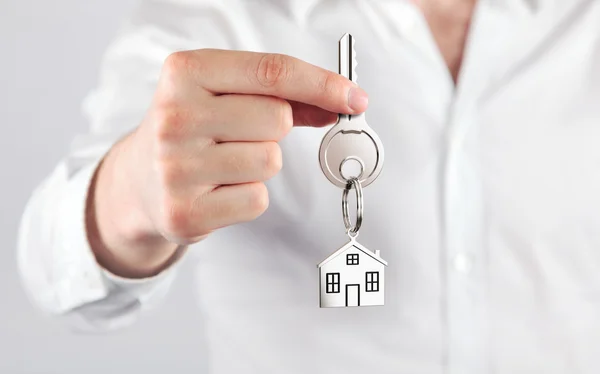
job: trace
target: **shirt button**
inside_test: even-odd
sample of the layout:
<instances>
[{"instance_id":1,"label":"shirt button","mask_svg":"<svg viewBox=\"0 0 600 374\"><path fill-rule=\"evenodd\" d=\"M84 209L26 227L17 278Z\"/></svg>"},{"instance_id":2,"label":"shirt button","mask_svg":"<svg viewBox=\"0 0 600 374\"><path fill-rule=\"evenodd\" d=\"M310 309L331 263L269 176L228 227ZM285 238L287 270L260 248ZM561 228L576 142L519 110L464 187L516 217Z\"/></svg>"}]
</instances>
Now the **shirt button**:
<instances>
[{"instance_id":1,"label":"shirt button","mask_svg":"<svg viewBox=\"0 0 600 374\"><path fill-rule=\"evenodd\" d=\"M454 256L453 263L454 269L459 272L465 274L470 272L472 268L473 264L473 262L472 258L469 254L463 253L458 253L458 254Z\"/></svg>"}]
</instances>

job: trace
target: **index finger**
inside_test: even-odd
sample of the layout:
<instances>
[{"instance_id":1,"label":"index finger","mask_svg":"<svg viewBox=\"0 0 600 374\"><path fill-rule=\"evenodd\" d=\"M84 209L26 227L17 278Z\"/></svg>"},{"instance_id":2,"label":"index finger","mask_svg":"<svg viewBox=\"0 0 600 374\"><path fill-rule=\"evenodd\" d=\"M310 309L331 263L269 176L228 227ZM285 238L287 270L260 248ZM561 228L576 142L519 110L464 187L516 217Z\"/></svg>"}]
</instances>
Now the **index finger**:
<instances>
[{"instance_id":1,"label":"index finger","mask_svg":"<svg viewBox=\"0 0 600 374\"><path fill-rule=\"evenodd\" d=\"M199 84L207 90L216 94L226 94L230 93L267 95L300 102L316 106L334 113L357 114L366 110L368 103L368 97L365 91L343 76L287 55L238 51L220 50L195 50L197 67L192 66L190 70L198 72L195 76Z\"/></svg>"}]
</instances>

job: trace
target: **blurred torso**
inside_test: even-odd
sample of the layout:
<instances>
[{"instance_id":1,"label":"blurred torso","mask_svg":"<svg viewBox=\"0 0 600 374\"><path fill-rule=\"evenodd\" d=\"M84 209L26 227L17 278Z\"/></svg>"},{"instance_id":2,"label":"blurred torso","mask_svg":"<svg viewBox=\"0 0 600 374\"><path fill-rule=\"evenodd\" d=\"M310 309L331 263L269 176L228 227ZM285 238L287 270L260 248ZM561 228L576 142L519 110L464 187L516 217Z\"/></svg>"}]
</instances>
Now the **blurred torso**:
<instances>
[{"instance_id":1,"label":"blurred torso","mask_svg":"<svg viewBox=\"0 0 600 374\"><path fill-rule=\"evenodd\" d=\"M268 183L271 203L268 212L255 222L219 230L190 252L197 261L198 301L209 333L211 370L215 373L558 373L595 373L600 352L600 9L598 1L522 0L481 0L476 7L456 86L451 67L418 8L407 1L264 1L207 2L223 23L221 36L213 39L205 33L210 26L194 16L203 7L186 1L161 31L175 36L169 48L234 48L286 53L335 71L337 66L337 39L347 31L357 39L358 82L371 95L366 121L377 131L386 149L385 168L377 181L365 189L365 220L358 240L390 262L386 272L386 307L318 309L318 263L346 242L340 210L341 191L324 178L317 161L319 142L327 129L295 129L282 143L284 162L282 173ZM148 4L148 17L165 16L164 9Z\"/></svg>"}]
</instances>

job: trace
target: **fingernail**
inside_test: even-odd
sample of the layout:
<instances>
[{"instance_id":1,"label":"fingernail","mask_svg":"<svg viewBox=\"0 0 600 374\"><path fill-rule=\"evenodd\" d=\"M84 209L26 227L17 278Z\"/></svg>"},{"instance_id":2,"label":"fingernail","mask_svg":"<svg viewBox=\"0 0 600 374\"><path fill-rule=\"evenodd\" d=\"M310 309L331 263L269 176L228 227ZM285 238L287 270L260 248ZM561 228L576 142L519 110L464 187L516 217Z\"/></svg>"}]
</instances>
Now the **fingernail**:
<instances>
[{"instance_id":1,"label":"fingernail","mask_svg":"<svg viewBox=\"0 0 600 374\"><path fill-rule=\"evenodd\" d=\"M365 111L368 105L368 96L365 91L358 87L353 87L355 88L350 89L348 95L348 106L355 111L360 112Z\"/></svg>"}]
</instances>

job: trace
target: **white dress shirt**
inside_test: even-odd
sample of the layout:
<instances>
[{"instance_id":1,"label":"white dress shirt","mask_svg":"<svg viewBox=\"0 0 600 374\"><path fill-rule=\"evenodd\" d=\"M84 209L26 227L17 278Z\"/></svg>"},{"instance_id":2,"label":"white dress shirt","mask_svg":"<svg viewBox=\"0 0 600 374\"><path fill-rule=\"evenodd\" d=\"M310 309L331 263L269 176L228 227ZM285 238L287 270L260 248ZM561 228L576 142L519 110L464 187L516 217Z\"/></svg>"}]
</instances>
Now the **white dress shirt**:
<instances>
[{"instance_id":1,"label":"white dress shirt","mask_svg":"<svg viewBox=\"0 0 600 374\"><path fill-rule=\"evenodd\" d=\"M19 246L19 267L28 292L40 308L73 322L79 328L107 330L133 323L142 310L161 301L181 265L181 260L155 278L134 281L119 278L98 267L85 236L84 211L87 189L96 165L114 142L139 124L150 102L164 58L173 51L211 47L285 53L332 70L337 70L337 41L347 31L356 38L359 84L371 95L366 120L378 132L386 149L385 163L381 177L365 189L365 218L358 241L387 260L384 307L318 308L318 263L347 242L340 209L341 191L326 180L317 162L320 141L327 129L297 128L281 142L284 160L283 172L268 182L271 204L266 213L254 222L225 228L189 249L182 261L195 261L200 316L205 317L210 350L197 359L208 360L211 373L316 373L437 374L598 373L600 352L600 2L592 0L480 0L474 16L459 82L455 86L420 11L407 0L155 0L142 3L107 51L98 85L84 103L90 132L76 140L71 151L34 193L23 216Z\"/></svg>"}]
</instances>

